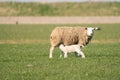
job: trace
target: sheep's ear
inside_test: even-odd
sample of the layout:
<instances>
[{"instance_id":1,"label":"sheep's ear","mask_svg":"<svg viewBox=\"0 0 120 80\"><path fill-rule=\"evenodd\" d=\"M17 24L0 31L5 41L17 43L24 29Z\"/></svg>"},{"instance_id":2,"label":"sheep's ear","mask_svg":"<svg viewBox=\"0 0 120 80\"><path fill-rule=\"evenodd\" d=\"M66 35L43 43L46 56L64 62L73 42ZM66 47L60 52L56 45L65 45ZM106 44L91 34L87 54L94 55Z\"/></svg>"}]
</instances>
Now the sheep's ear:
<instances>
[{"instance_id":1,"label":"sheep's ear","mask_svg":"<svg viewBox=\"0 0 120 80\"><path fill-rule=\"evenodd\" d=\"M84 29L87 30L87 28Z\"/></svg>"},{"instance_id":2,"label":"sheep's ear","mask_svg":"<svg viewBox=\"0 0 120 80\"><path fill-rule=\"evenodd\" d=\"M101 28L96 29L99 30L101 30Z\"/></svg>"},{"instance_id":3,"label":"sheep's ear","mask_svg":"<svg viewBox=\"0 0 120 80\"><path fill-rule=\"evenodd\" d=\"M101 30L101 29L97 27L95 28L93 29L95 30Z\"/></svg>"}]
</instances>

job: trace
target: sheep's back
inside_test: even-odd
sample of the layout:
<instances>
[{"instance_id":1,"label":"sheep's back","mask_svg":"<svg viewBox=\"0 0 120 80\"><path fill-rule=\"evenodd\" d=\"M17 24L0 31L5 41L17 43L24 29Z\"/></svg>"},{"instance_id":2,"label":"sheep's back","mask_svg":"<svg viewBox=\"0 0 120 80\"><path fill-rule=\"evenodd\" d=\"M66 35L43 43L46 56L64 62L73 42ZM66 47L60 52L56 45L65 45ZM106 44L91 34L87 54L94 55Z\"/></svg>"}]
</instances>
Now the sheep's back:
<instances>
[{"instance_id":1,"label":"sheep's back","mask_svg":"<svg viewBox=\"0 0 120 80\"><path fill-rule=\"evenodd\" d=\"M83 34L85 30L85 28L83 27L60 27L60 31L62 32L61 35L61 42L65 45L67 45L78 44L80 36L82 39Z\"/></svg>"}]
</instances>

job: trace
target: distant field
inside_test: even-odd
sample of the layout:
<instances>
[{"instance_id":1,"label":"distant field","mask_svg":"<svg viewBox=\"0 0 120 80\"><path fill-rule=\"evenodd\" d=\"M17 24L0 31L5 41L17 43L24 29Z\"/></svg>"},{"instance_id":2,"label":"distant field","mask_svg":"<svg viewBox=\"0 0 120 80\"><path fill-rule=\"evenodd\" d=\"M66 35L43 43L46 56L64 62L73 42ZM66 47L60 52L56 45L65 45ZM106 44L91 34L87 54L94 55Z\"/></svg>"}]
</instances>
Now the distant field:
<instances>
[{"instance_id":1,"label":"distant field","mask_svg":"<svg viewBox=\"0 0 120 80\"><path fill-rule=\"evenodd\" d=\"M22 25L17 24L19 25L10 24L12 25L6 24L0 24L0 41L8 41L6 40L21 41L19 40L24 41L33 41L31 40L35 41L33 40L38 41L44 41L49 42L49 36L53 28L57 27L58 26L62 26L64 25L59 25L55 24L57 25L53 24L54 25L50 24L44 25L45 24L37 25L32 24L34 25L25 24L27 25L22 24L24 25L20 24ZM75 24L67 25L67 24L63 26L80 26L85 27L83 26L88 27L90 26L95 27L99 27L103 30L99 31L97 31L96 30L95 35L93 40L106 41L112 40L116 42L116 41L119 42L120 38L120 24L95 24L77 25L78 24L74 25Z\"/></svg>"},{"instance_id":2,"label":"distant field","mask_svg":"<svg viewBox=\"0 0 120 80\"><path fill-rule=\"evenodd\" d=\"M93 4L92 2L88 3L51 3L47 4L46 2L46 4L40 3L14 3L10 2L12 3L0 3L0 16L120 16L120 4L119 2L115 2L103 3L102 2L100 3L94 2Z\"/></svg>"},{"instance_id":3,"label":"distant field","mask_svg":"<svg viewBox=\"0 0 120 80\"><path fill-rule=\"evenodd\" d=\"M61 58L60 60L59 55L59 48L55 49L53 56L53 60L48 58L50 45L49 40L49 36L53 28L57 26L64 26L62 25L53 25L55 24L47 25L27 25L29 24L23 25L18 25L0 24L0 79L3 80L120 80L120 30L120 24L88 24L78 25L81 26L97 26L101 28L101 31L96 31L92 41L94 41L86 46L84 49L82 49L86 56L86 58L85 59L77 58L73 54L69 54L67 59ZM65 24L68 26L79 26L77 25L71 25Z\"/></svg>"}]
</instances>

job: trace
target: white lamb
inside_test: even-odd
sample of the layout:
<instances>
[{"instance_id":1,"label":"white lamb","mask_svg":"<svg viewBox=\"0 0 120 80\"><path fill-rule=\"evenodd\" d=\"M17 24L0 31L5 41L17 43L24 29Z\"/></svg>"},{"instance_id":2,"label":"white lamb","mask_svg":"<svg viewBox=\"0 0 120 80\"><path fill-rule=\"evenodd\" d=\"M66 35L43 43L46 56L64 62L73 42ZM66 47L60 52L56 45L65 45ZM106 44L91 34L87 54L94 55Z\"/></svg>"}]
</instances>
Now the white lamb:
<instances>
[{"instance_id":1,"label":"white lamb","mask_svg":"<svg viewBox=\"0 0 120 80\"><path fill-rule=\"evenodd\" d=\"M64 54L64 58L67 58L67 54L73 52L77 53L77 56L82 56L80 57L85 58L85 56L83 52L81 51L80 47L81 47L83 46L78 44L74 45L64 46L65 45L61 44L60 43L59 48ZM61 52L60 57L62 57L62 53Z\"/></svg>"}]
</instances>

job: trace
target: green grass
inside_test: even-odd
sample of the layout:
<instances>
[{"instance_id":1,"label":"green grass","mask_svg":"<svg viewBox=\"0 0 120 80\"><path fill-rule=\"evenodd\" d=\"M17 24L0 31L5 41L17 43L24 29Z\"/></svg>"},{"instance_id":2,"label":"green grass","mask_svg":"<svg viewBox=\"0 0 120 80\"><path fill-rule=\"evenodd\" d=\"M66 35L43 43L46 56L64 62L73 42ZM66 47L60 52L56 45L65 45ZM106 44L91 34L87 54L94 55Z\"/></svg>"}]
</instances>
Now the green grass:
<instances>
[{"instance_id":1,"label":"green grass","mask_svg":"<svg viewBox=\"0 0 120 80\"><path fill-rule=\"evenodd\" d=\"M93 2L79 3L48 3L50 4L46 3L45 4L39 3L13 3L15 2L7 3L2 3L1 1L0 6L0 16L120 16L120 3L118 2L113 2L101 3L103 2L99 3L97 2L91 3Z\"/></svg>"},{"instance_id":2,"label":"green grass","mask_svg":"<svg viewBox=\"0 0 120 80\"><path fill-rule=\"evenodd\" d=\"M96 31L93 40L106 40L106 41L110 39L115 40L114 42L98 43L91 43L84 48L83 49L84 54L85 52L86 57L85 59L77 58L73 54L69 54L67 59L61 58L60 60L59 55L60 52L58 48L56 48L53 55L53 59L48 59L50 45L49 40L49 36L53 28L57 26L58 25L0 25L0 42L9 40L13 41L17 41L18 39L18 43L16 43L12 44L11 42L7 43L1 43L0 46L0 79L3 80L57 80L107 80L120 80L120 53L119 55L120 49L120 44L119 39L120 31L119 33L120 28L120 24L91 24L84 25L86 24L80 26L99 26L101 27L101 31ZM19 42L19 40L29 40L27 41L34 40L41 40L44 42L38 42L28 43L30 44ZM67 25L70 26L78 26L76 25Z\"/></svg>"},{"instance_id":3,"label":"green grass","mask_svg":"<svg viewBox=\"0 0 120 80\"><path fill-rule=\"evenodd\" d=\"M52 29L58 26L63 27L61 26L65 26L65 25L51 25L53 24L49 25L4 25L4 24L2 25L1 23L0 28L0 40L49 40L50 32L51 34ZM92 27L90 26L95 27L100 27L101 29L101 31L95 31L95 34L94 39L99 40L103 40L116 39L120 39L119 34L120 36L120 30L119 32L120 28L120 24L84 24L78 25L80 24L76 25L78 24L74 25L75 24L71 25L67 25L67 23L66 26L76 26L89 27L89 26Z\"/></svg>"},{"instance_id":4,"label":"green grass","mask_svg":"<svg viewBox=\"0 0 120 80\"><path fill-rule=\"evenodd\" d=\"M54 54L54 58L52 59L48 59L48 57L49 49L48 44L24 44L17 45L19 44L2 44L4 45L0 45L1 50L0 51L1 56L0 57L0 76L1 80L44 80L52 80L56 79L61 80L67 80L65 79L74 80L76 79L81 80L79 79L86 80L96 80L94 79L101 80L119 80L120 78L120 63L119 65L120 59L120 53L119 55L120 49L120 44L92 44L88 46L88 47L84 49L84 53L85 53L86 57L85 59L77 58L71 54L67 59L60 59L58 54L60 50L56 50Z\"/></svg>"}]
</instances>

